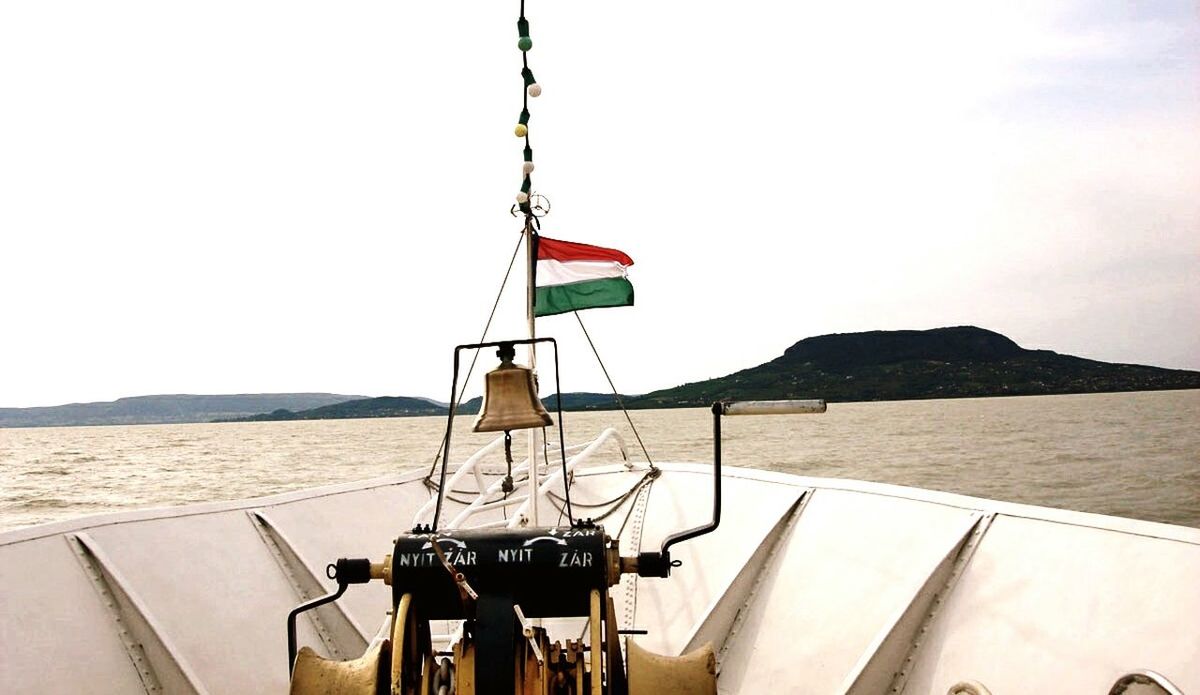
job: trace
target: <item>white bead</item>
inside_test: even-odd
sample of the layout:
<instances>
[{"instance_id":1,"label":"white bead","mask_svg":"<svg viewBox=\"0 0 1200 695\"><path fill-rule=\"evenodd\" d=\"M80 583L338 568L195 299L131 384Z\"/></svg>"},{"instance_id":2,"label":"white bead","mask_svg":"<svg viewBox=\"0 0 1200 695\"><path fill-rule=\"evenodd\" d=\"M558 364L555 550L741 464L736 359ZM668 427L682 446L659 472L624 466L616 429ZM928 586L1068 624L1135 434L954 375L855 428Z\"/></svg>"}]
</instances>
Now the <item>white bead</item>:
<instances>
[{"instance_id":1,"label":"white bead","mask_svg":"<svg viewBox=\"0 0 1200 695\"><path fill-rule=\"evenodd\" d=\"M540 85L535 82L528 87L527 91L530 97L537 97L541 95L542 89Z\"/></svg>"},{"instance_id":2,"label":"white bead","mask_svg":"<svg viewBox=\"0 0 1200 695\"><path fill-rule=\"evenodd\" d=\"M525 175L529 175L534 171L535 167L533 161L525 161L522 166L522 170Z\"/></svg>"},{"instance_id":3,"label":"white bead","mask_svg":"<svg viewBox=\"0 0 1200 695\"><path fill-rule=\"evenodd\" d=\"M528 202L529 198L528 194L524 192L519 192L516 197L518 204L524 204Z\"/></svg>"}]
</instances>

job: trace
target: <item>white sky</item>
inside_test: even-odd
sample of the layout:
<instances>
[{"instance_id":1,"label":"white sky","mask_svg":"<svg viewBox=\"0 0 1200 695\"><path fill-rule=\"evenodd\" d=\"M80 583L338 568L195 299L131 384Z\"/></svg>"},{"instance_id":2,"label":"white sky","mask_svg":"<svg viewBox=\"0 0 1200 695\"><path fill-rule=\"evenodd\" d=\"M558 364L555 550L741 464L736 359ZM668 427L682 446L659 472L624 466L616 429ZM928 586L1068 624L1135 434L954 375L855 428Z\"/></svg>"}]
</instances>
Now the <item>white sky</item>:
<instances>
[{"instance_id":1,"label":"white sky","mask_svg":"<svg viewBox=\"0 0 1200 695\"><path fill-rule=\"evenodd\" d=\"M623 249L633 257L637 306L583 314L621 391L635 393L717 376L771 359L800 338L834 332L973 324L1003 332L1023 345L1106 360L1200 369L1200 20L1191 2L835 3L527 0L534 44L529 61L545 93L531 103L536 188L554 203L544 234ZM79 1L0 3L0 406L29 406L147 394L320 391L447 398L452 345L477 340L521 225L507 213L520 181L521 142L510 134L521 104L515 1L400 3ZM572 316L542 319L539 330L562 340L565 391L606 389ZM507 294L493 337L519 337L524 329L520 278Z\"/></svg>"}]
</instances>

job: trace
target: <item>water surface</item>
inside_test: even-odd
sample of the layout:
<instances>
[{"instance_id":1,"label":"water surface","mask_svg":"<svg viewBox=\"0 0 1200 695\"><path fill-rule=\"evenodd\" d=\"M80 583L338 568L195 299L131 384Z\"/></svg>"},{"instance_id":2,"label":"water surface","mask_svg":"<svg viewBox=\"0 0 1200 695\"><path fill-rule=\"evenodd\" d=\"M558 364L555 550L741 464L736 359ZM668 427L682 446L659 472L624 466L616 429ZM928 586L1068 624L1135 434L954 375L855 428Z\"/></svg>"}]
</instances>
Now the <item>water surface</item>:
<instances>
[{"instance_id":1,"label":"water surface","mask_svg":"<svg viewBox=\"0 0 1200 695\"><path fill-rule=\"evenodd\" d=\"M1200 527L1200 391L1189 391L834 404L822 415L727 418L724 424L726 463L819 476L860 479L948 491L983 497ZM444 417L359 420L15 429L0 429L0 530L99 512L248 497L429 467L445 426ZM632 415L653 458L664 461L711 461L711 414L705 409L634 411ZM607 424L617 426L627 438L632 456L642 456L620 412L566 413L567 443L582 442ZM462 418L455 426L454 460L459 461L492 436L469 433L470 418Z\"/></svg>"}]
</instances>

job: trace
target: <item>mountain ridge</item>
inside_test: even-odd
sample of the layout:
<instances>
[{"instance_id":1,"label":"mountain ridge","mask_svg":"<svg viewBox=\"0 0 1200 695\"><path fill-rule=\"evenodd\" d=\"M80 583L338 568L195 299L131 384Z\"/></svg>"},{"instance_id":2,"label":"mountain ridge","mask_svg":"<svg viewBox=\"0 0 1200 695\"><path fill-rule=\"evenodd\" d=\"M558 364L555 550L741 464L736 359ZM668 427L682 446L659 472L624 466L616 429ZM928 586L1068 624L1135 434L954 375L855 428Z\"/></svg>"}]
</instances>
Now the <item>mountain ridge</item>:
<instances>
[{"instance_id":1,"label":"mountain ridge","mask_svg":"<svg viewBox=\"0 0 1200 695\"><path fill-rule=\"evenodd\" d=\"M916 331L875 331L817 336L800 340L771 361L724 376L651 392L630 401L631 407L648 408L701 406L723 399L820 398L833 402L1110 392L1200 388L1200 372L1096 361L1050 351L1025 349L1002 334L973 326L958 326Z\"/></svg>"},{"instance_id":2,"label":"mountain ridge","mask_svg":"<svg viewBox=\"0 0 1200 695\"><path fill-rule=\"evenodd\" d=\"M0 408L0 428L29 427L153 424L172 424L210 422L216 419L241 417L279 408L294 408L305 410L335 403L363 399L365 396L312 392L272 394L166 394L126 397L111 401L86 402L24 408Z\"/></svg>"},{"instance_id":3,"label":"mountain ridge","mask_svg":"<svg viewBox=\"0 0 1200 695\"><path fill-rule=\"evenodd\" d=\"M646 394L621 396L629 409L704 407L717 400L819 398L834 402L1027 395L1200 388L1200 372L1095 361L1045 350L1027 350L1003 334L973 326L955 326L925 330L873 331L816 336L797 341L774 360L721 377L654 391ZM611 410L619 407L612 394L564 393L564 410ZM347 417L370 417L377 407L369 400L334 406ZM463 414L478 412L479 397L463 402L456 411ZM543 403L549 411L554 409L554 399L546 396ZM445 407L429 414L446 415Z\"/></svg>"},{"instance_id":4,"label":"mountain ridge","mask_svg":"<svg viewBox=\"0 0 1200 695\"><path fill-rule=\"evenodd\" d=\"M1121 363L1108 363L1045 350L1028 350L1000 333L973 326L956 326L922 330L876 331L827 334L798 340L773 360L723 376L622 398L629 409L641 409L707 406L715 400L819 398L834 402L1111 392L1200 388L1200 372ZM423 396L368 397L313 393L288 394L169 395L130 397L115 401L34 408L0 408L0 427L107 424L142 424L215 421L228 422L426 416L446 416L446 404ZM612 393L564 392L563 410L611 410L619 407ZM462 401L456 412L469 415L478 411L480 397ZM544 398L546 409L553 411L556 402L552 396ZM65 421L75 408L74 421Z\"/></svg>"}]
</instances>

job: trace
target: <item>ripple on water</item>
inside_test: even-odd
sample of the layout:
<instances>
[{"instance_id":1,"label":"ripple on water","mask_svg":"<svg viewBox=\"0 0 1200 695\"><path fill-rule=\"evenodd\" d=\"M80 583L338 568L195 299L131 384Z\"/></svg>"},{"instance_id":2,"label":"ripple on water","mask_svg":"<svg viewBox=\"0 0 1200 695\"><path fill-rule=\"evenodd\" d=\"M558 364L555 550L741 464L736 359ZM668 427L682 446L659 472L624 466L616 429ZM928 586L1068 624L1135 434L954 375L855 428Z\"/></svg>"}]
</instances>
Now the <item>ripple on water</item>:
<instances>
[{"instance_id":1,"label":"ripple on water","mask_svg":"<svg viewBox=\"0 0 1200 695\"><path fill-rule=\"evenodd\" d=\"M67 500L57 497L47 497L38 496L34 497L30 497L23 502L22 506L28 510L39 510L70 509L80 504L78 500Z\"/></svg>"},{"instance_id":2,"label":"ripple on water","mask_svg":"<svg viewBox=\"0 0 1200 695\"><path fill-rule=\"evenodd\" d=\"M23 474L29 476L61 476L71 474L73 469L64 465L55 466L49 465L26 470Z\"/></svg>"}]
</instances>

